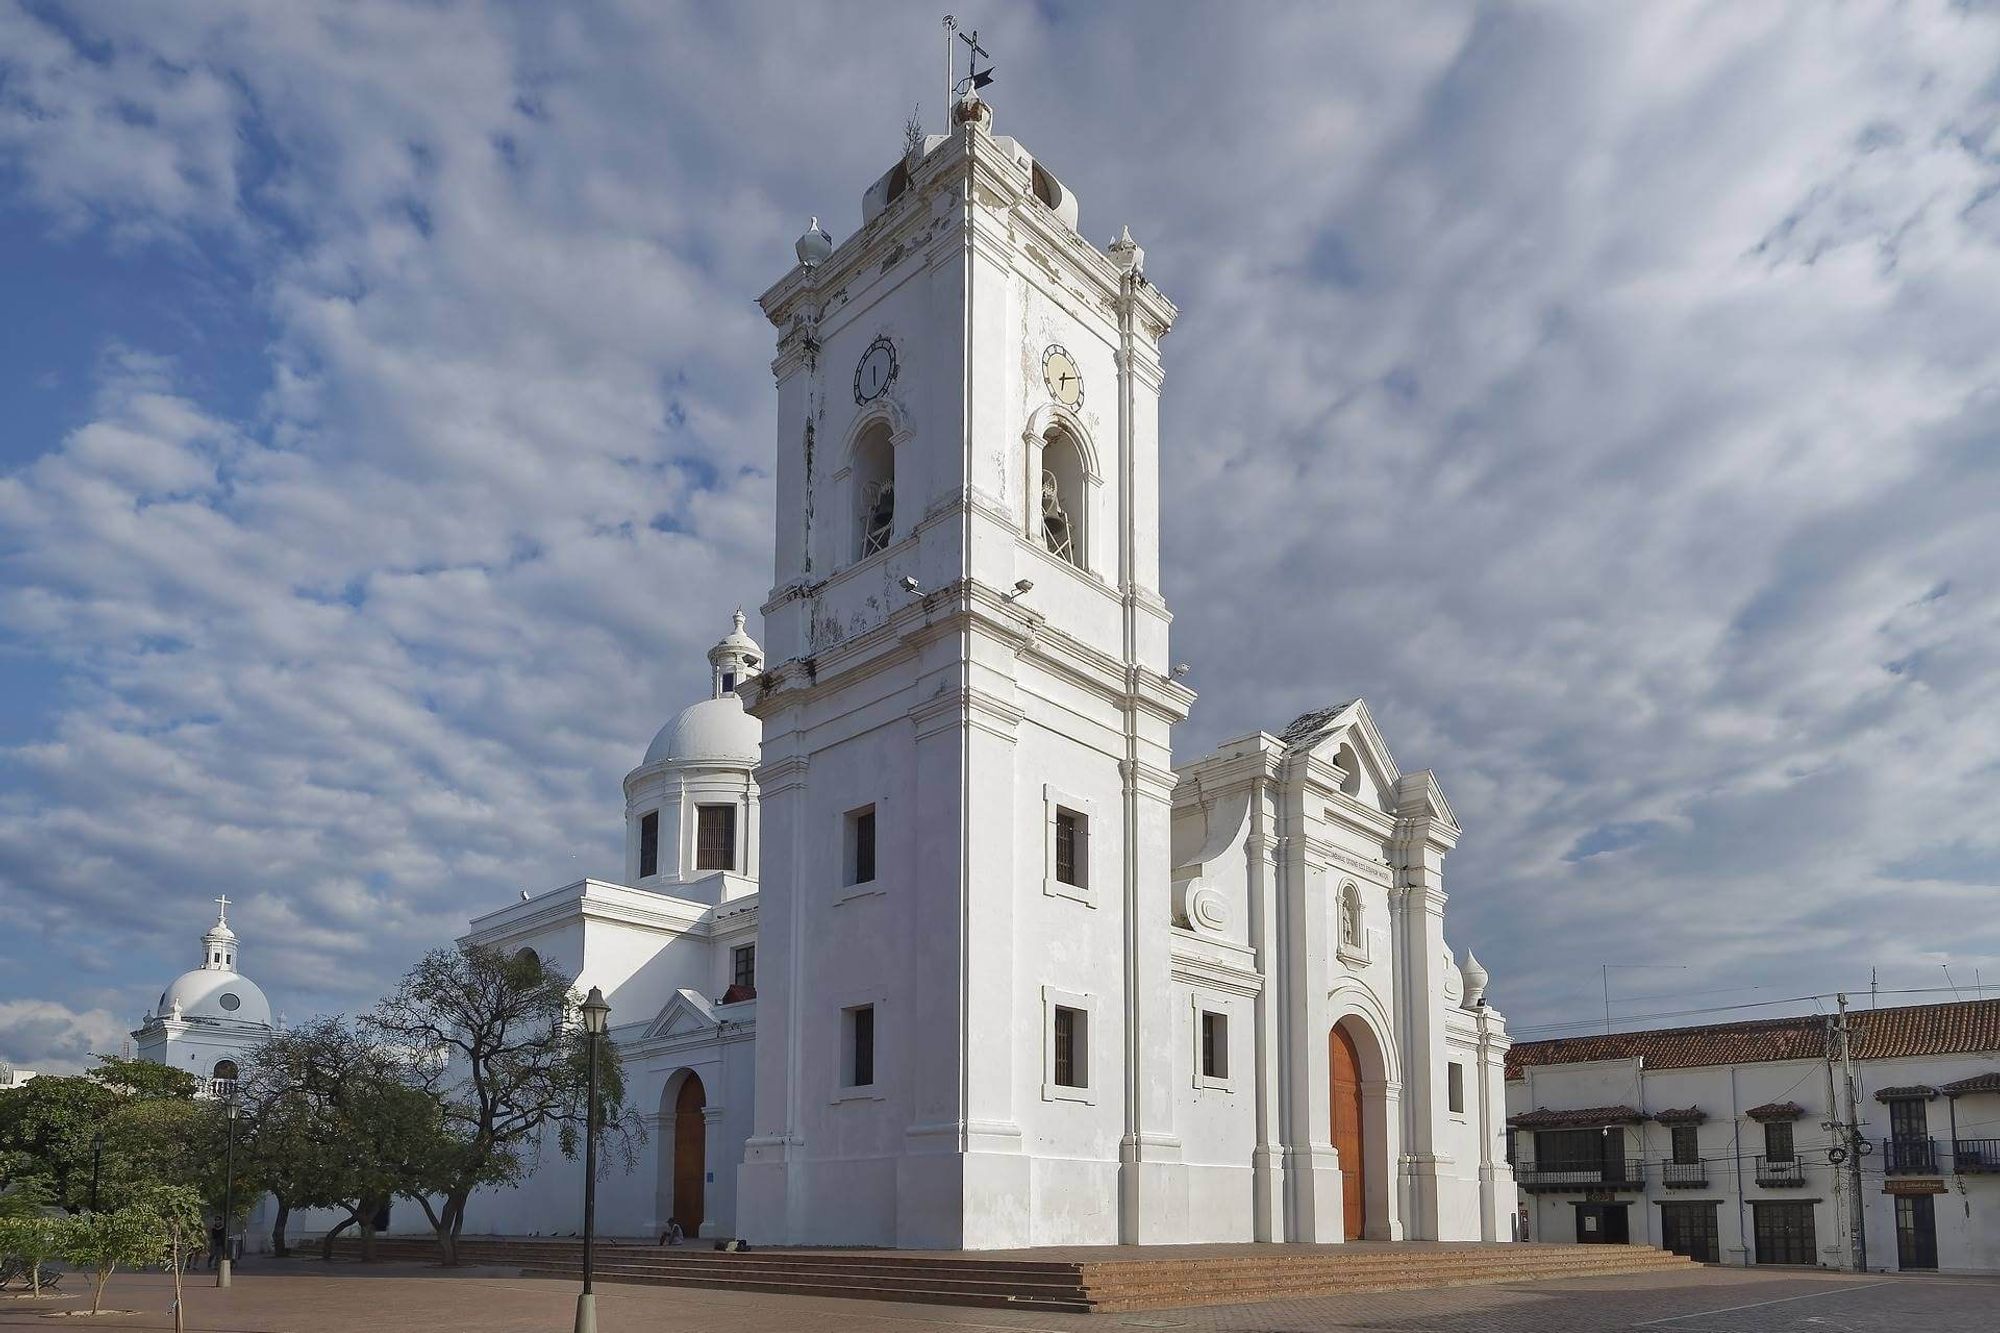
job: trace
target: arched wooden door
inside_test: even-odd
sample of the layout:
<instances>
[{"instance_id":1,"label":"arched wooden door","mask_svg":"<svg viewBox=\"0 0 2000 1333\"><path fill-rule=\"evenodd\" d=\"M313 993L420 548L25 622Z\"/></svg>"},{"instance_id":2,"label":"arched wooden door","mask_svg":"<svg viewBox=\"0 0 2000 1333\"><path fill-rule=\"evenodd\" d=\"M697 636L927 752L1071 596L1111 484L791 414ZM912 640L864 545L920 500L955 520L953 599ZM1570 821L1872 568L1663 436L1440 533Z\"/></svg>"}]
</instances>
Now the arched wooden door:
<instances>
[{"instance_id":1,"label":"arched wooden door","mask_svg":"<svg viewBox=\"0 0 2000 1333\"><path fill-rule=\"evenodd\" d=\"M673 1216L690 1238L696 1236L704 1219L705 1185L705 1091L699 1077L689 1071L676 1097L673 1154Z\"/></svg>"},{"instance_id":2,"label":"arched wooden door","mask_svg":"<svg viewBox=\"0 0 2000 1333\"><path fill-rule=\"evenodd\" d=\"M1330 1032L1331 1138L1339 1156L1343 1187L1344 1236L1350 1240L1363 1238L1365 1228L1366 1156L1364 1149L1362 1089L1359 1058L1353 1039L1343 1026L1337 1025Z\"/></svg>"}]
</instances>

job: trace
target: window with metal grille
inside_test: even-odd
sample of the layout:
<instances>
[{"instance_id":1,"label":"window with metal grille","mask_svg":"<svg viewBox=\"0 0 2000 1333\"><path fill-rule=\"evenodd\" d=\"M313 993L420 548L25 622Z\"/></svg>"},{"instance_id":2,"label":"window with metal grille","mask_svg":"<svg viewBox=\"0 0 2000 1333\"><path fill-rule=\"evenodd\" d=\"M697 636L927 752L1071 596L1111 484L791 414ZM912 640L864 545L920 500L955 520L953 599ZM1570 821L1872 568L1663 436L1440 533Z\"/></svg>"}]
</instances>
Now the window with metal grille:
<instances>
[{"instance_id":1,"label":"window with metal grille","mask_svg":"<svg viewBox=\"0 0 2000 1333\"><path fill-rule=\"evenodd\" d=\"M1087 867L1085 854L1087 821L1085 816L1073 810L1058 808L1055 818L1055 877L1058 882L1076 887L1087 887Z\"/></svg>"},{"instance_id":2,"label":"window with metal grille","mask_svg":"<svg viewBox=\"0 0 2000 1333\"><path fill-rule=\"evenodd\" d=\"M737 810L735 804L699 806L697 812L697 835L696 866L698 870L735 870L736 824Z\"/></svg>"},{"instance_id":3,"label":"window with metal grille","mask_svg":"<svg viewBox=\"0 0 2000 1333\"><path fill-rule=\"evenodd\" d=\"M1671 1125L1671 1159L1673 1163L1686 1165L1700 1163L1697 1126L1690 1124Z\"/></svg>"},{"instance_id":4,"label":"window with metal grille","mask_svg":"<svg viewBox=\"0 0 2000 1333\"><path fill-rule=\"evenodd\" d=\"M1448 1108L1450 1112L1461 1113L1465 1112L1464 1067L1461 1063L1449 1062L1447 1069Z\"/></svg>"},{"instance_id":5,"label":"window with metal grille","mask_svg":"<svg viewBox=\"0 0 2000 1333\"><path fill-rule=\"evenodd\" d=\"M1768 1162L1790 1162L1794 1160L1794 1126L1789 1122L1768 1122L1764 1125L1765 1155Z\"/></svg>"},{"instance_id":6,"label":"window with metal grille","mask_svg":"<svg viewBox=\"0 0 2000 1333\"><path fill-rule=\"evenodd\" d=\"M658 874L659 825L660 821L659 811L649 811L642 816L640 828L639 861L639 877L644 878Z\"/></svg>"},{"instance_id":7,"label":"window with metal grille","mask_svg":"<svg viewBox=\"0 0 2000 1333\"><path fill-rule=\"evenodd\" d=\"M870 1005L853 1008L846 1011L849 1042L848 1086L865 1087L874 1084L874 1007Z\"/></svg>"},{"instance_id":8,"label":"window with metal grille","mask_svg":"<svg viewBox=\"0 0 2000 1333\"><path fill-rule=\"evenodd\" d=\"M1227 1079L1229 1066L1228 1049L1228 1019L1226 1014L1204 1010L1201 1014L1201 1051L1202 1073L1205 1078Z\"/></svg>"},{"instance_id":9,"label":"window with metal grille","mask_svg":"<svg viewBox=\"0 0 2000 1333\"><path fill-rule=\"evenodd\" d=\"M847 883L851 885L870 883L876 878L876 809L871 805L849 813L847 817L846 843Z\"/></svg>"},{"instance_id":10,"label":"window with metal grille","mask_svg":"<svg viewBox=\"0 0 2000 1333\"><path fill-rule=\"evenodd\" d=\"M1057 1005L1053 1010L1054 1083L1061 1087L1087 1088L1087 1015L1085 1011Z\"/></svg>"},{"instance_id":11,"label":"window with metal grille","mask_svg":"<svg viewBox=\"0 0 2000 1333\"><path fill-rule=\"evenodd\" d=\"M1781 1203L1753 1202L1755 1249L1755 1262L1759 1264L1782 1264L1809 1265L1817 1263L1813 1205L1809 1203Z\"/></svg>"},{"instance_id":12,"label":"window with metal grille","mask_svg":"<svg viewBox=\"0 0 2000 1333\"><path fill-rule=\"evenodd\" d=\"M731 954L732 968L732 985L743 987L755 987L755 955L756 949L754 943L734 947Z\"/></svg>"}]
</instances>

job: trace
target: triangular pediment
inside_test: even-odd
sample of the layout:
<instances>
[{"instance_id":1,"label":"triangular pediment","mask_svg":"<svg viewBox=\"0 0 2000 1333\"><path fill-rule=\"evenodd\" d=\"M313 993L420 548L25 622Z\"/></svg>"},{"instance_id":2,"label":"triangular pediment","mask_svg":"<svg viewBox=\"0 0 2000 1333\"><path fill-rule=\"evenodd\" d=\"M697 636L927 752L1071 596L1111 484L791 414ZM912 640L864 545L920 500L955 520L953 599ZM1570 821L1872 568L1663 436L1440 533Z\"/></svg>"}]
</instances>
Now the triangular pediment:
<instances>
[{"instance_id":1,"label":"triangular pediment","mask_svg":"<svg viewBox=\"0 0 2000 1333\"><path fill-rule=\"evenodd\" d=\"M645 1034L649 1038L660 1038L711 1033L718 1027L718 1021L709 1000L692 989L681 988L662 1008Z\"/></svg>"},{"instance_id":2,"label":"triangular pediment","mask_svg":"<svg viewBox=\"0 0 2000 1333\"><path fill-rule=\"evenodd\" d=\"M1304 752L1346 769L1357 768L1384 809L1392 807L1402 776L1365 703L1359 698L1298 717L1279 736L1289 752Z\"/></svg>"}]
</instances>

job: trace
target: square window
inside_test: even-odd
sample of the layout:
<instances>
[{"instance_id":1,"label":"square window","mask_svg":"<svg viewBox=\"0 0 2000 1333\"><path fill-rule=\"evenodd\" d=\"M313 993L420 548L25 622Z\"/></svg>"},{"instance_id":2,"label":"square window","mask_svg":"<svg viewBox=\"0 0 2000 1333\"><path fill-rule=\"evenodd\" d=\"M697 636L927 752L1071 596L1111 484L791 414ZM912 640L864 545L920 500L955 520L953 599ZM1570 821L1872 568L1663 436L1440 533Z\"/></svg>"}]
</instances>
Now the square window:
<instances>
[{"instance_id":1,"label":"square window","mask_svg":"<svg viewBox=\"0 0 2000 1333\"><path fill-rule=\"evenodd\" d=\"M1464 1073L1464 1066L1457 1062L1449 1062L1447 1068L1447 1088L1448 1110L1453 1113L1465 1113Z\"/></svg>"},{"instance_id":2,"label":"square window","mask_svg":"<svg viewBox=\"0 0 2000 1333\"><path fill-rule=\"evenodd\" d=\"M732 970L732 986L755 988L755 957L756 947L753 943L734 947L731 954Z\"/></svg>"},{"instance_id":3,"label":"square window","mask_svg":"<svg viewBox=\"0 0 2000 1333\"><path fill-rule=\"evenodd\" d=\"M850 1088L863 1088L872 1086L875 1080L875 1010L872 1004L843 1009L844 1049L844 1085Z\"/></svg>"},{"instance_id":4,"label":"square window","mask_svg":"<svg viewBox=\"0 0 2000 1333\"><path fill-rule=\"evenodd\" d=\"M658 874L658 858L660 814L655 809L643 815L640 823L639 862L638 874L641 879Z\"/></svg>"},{"instance_id":5,"label":"square window","mask_svg":"<svg viewBox=\"0 0 2000 1333\"><path fill-rule=\"evenodd\" d=\"M1080 888L1088 887L1086 850L1087 842L1087 817L1077 811L1058 807L1055 818L1054 874L1058 883Z\"/></svg>"},{"instance_id":6,"label":"square window","mask_svg":"<svg viewBox=\"0 0 2000 1333\"><path fill-rule=\"evenodd\" d=\"M721 805L700 805L697 810L697 835L696 866L698 870L735 870L736 824L737 810L735 804Z\"/></svg>"},{"instance_id":7,"label":"square window","mask_svg":"<svg viewBox=\"0 0 2000 1333\"><path fill-rule=\"evenodd\" d=\"M1053 1009L1053 1081L1058 1087L1079 1089L1088 1088L1088 1013L1081 1009L1058 1005Z\"/></svg>"},{"instance_id":8,"label":"square window","mask_svg":"<svg viewBox=\"0 0 2000 1333\"><path fill-rule=\"evenodd\" d=\"M1228 1019L1226 1014L1204 1010L1200 1016L1201 1044L1201 1068L1205 1079L1226 1080L1229 1076Z\"/></svg>"},{"instance_id":9,"label":"square window","mask_svg":"<svg viewBox=\"0 0 2000 1333\"><path fill-rule=\"evenodd\" d=\"M872 804L849 813L846 818L845 855L846 883L850 885L871 884L876 879L876 807Z\"/></svg>"}]
</instances>

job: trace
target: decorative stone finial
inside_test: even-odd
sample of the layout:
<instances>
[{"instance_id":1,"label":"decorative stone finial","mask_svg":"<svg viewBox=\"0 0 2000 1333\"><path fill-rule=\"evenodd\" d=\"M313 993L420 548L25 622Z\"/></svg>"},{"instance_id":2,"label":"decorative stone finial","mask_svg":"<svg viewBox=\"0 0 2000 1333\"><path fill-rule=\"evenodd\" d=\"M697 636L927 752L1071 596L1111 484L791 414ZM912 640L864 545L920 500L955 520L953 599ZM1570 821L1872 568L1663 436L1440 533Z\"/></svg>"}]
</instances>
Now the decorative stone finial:
<instances>
[{"instance_id":1,"label":"decorative stone finial","mask_svg":"<svg viewBox=\"0 0 2000 1333\"><path fill-rule=\"evenodd\" d=\"M1107 254L1115 266L1120 269L1137 273L1143 271L1144 251L1130 235L1129 226L1121 227L1121 235L1107 247Z\"/></svg>"},{"instance_id":2,"label":"decorative stone finial","mask_svg":"<svg viewBox=\"0 0 2000 1333\"><path fill-rule=\"evenodd\" d=\"M1485 991L1491 976L1468 948L1460 970L1463 986L1462 1006L1469 1009L1483 1008Z\"/></svg>"},{"instance_id":3,"label":"decorative stone finial","mask_svg":"<svg viewBox=\"0 0 2000 1333\"><path fill-rule=\"evenodd\" d=\"M808 269L816 268L831 255L833 248L832 237L819 226L819 220L815 214L811 219L808 229L800 236L795 244L795 251L800 265Z\"/></svg>"}]
</instances>

